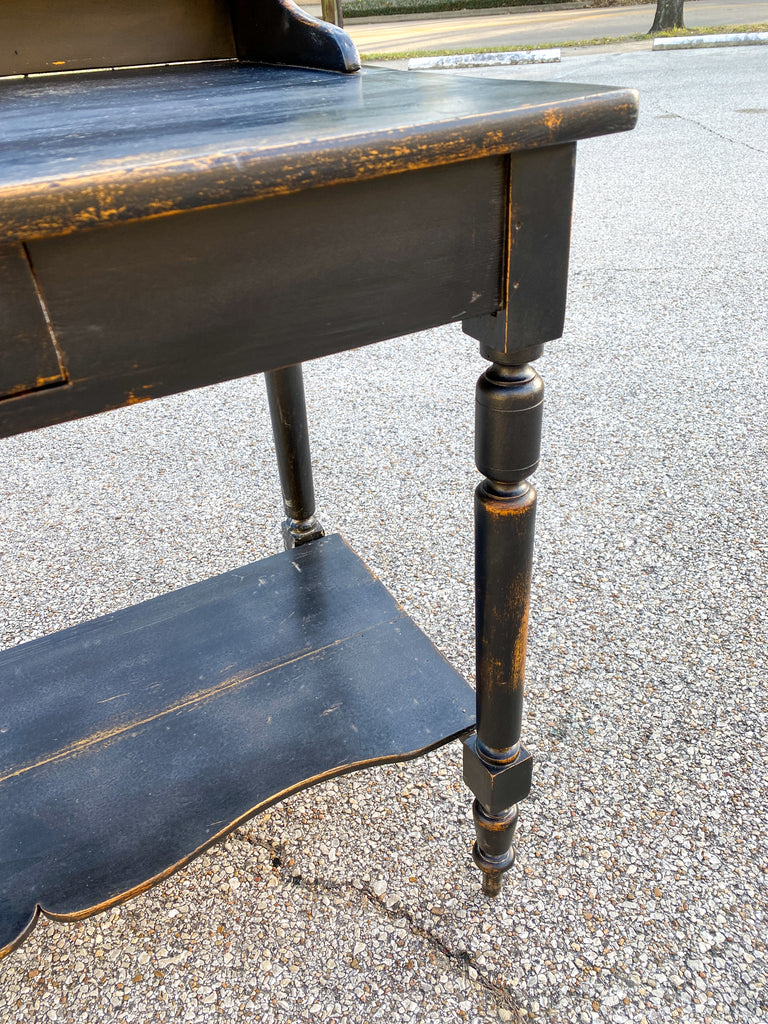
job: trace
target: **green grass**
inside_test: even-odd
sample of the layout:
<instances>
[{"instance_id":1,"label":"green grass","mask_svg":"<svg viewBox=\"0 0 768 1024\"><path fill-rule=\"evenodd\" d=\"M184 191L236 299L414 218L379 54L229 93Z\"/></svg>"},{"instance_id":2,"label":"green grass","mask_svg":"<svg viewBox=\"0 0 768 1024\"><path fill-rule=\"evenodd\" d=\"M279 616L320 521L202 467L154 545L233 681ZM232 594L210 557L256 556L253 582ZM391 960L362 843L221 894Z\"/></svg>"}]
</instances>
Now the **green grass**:
<instances>
[{"instance_id":1,"label":"green grass","mask_svg":"<svg viewBox=\"0 0 768 1024\"><path fill-rule=\"evenodd\" d=\"M528 5L533 0L346 0L343 4L343 14L345 19L394 15L419 14L428 15L444 11L467 10L476 10L494 8L511 8ZM540 3L556 6L567 0L536 0Z\"/></svg>"},{"instance_id":2,"label":"green grass","mask_svg":"<svg viewBox=\"0 0 768 1024\"><path fill-rule=\"evenodd\" d=\"M715 34L737 34L763 32L768 31L768 22L754 24L714 26L695 29L676 29L653 33L653 37L680 37Z\"/></svg>"},{"instance_id":3,"label":"green grass","mask_svg":"<svg viewBox=\"0 0 768 1024\"><path fill-rule=\"evenodd\" d=\"M367 60L377 60L382 61L408 59L415 57L435 57L490 52L513 52L545 49L587 47L619 44L636 41L648 41L656 37L694 36L715 34L768 32L768 22L754 24L717 26L695 29L671 30L652 34L641 33L612 37L607 36L594 38L587 40L569 40L536 44L483 47L443 50L418 50L391 52L371 52L361 51L361 55Z\"/></svg>"}]
</instances>

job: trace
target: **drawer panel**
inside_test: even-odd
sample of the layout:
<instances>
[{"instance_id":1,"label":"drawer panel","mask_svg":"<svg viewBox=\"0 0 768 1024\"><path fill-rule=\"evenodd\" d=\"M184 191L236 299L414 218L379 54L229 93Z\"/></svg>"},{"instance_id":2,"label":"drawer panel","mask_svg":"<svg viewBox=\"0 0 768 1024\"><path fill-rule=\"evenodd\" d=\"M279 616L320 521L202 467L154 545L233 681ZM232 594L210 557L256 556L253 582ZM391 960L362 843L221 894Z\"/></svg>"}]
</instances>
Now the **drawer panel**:
<instances>
[{"instance_id":1,"label":"drawer panel","mask_svg":"<svg viewBox=\"0 0 768 1024\"><path fill-rule=\"evenodd\" d=\"M67 377L61 367L53 337L47 323L24 247L16 245L0 248L0 401L5 398L65 383Z\"/></svg>"}]
</instances>

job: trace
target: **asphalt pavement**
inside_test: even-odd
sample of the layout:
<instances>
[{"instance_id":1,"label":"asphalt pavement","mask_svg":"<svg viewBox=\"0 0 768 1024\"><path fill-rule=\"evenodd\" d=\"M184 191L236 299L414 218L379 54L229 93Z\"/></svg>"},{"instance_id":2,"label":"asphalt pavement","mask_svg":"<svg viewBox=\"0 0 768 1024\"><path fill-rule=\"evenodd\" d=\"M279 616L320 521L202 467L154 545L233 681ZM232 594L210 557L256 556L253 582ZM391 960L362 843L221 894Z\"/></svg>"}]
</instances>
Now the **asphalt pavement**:
<instances>
[{"instance_id":1,"label":"asphalt pavement","mask_svg":"<svg viewBox=\"0 0 768 1024\"><path fill-rule=\"evenodd\" d=\"M436 50L499 49L619 36L648 32L653 21L654 5L642 5L574 10L527 11L520 10L507 13L471 14L457 18L433 18L378 21L374 23L362 23L357 19L347 18L345 26L362 55L419 50ZM768 2L764 0L687 0L684 6L685 24L691 29L727 25L768 22Z\"/></svg>"},{"instance_id":2,"label":"asphalt pavement","mask_svg":"<svg viewBox=\"0 0 768 1024\"><path fill-rule=\"evenodd\" d=\"M766 610L768 474L768 278L768 47L697 51L572 53L563 64L445 73L637 86L642 114L634 132L579 143L566 334L538 362L547 388L532 603L524 739L535 758L534 791L522 806L515 865L499 900L485 899L471 860L471 797L460 781L460 750L454 744L414 763L358 773L295 796L254 819L180 873L122 907L77 923L42 922L22 948L0 964L1 1024L211 1024L224 1020L240 1024L488 1024L751 1024L768 1019L768 615ZM254 560L279 548L280 503L263 381L239 380L2 441L0 448L0 603L3 643L10 645ZM341 531L454 665L472 677L472 493L478 479L472 460L473 383L485 366L474 343L454 325L321 361L306 368L319 513L327 529Z\"/></svg>"}]
</instances>

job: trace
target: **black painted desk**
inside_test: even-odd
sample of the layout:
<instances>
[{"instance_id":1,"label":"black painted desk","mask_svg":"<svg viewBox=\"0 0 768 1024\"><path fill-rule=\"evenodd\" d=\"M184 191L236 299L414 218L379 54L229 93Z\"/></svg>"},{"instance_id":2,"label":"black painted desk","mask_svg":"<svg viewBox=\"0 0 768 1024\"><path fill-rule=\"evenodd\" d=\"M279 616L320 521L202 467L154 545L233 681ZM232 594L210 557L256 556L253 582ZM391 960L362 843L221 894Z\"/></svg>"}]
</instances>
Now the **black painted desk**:
<instances>
[{"instance_id":1,"label":"black painted desk","mask_svg":"<svg viewBox=\"0 0 768 1024\"><path fill-rule=\"evenodd\" d=\"M0 950L9 951L30 931L39 911L71 920L119 901L167 875L259 809L311 783L358 767L409 758L456 737L465 736L465 779L477 795L475 859L492 894L510 863L517 804L530 789L531 760L519 741L535 492L527 481L538 460L542 389L529 363L563 329L575 140L632 127L637 112L634 92L596 87L505 82L370 69L354 75L221 62L0 81L0 437L248 374L266 371L287 516L284 554L0 654ZM478 386L477 464L485 478L477 494L478 706L470 690L339 537L324 537L315 516L299 363L330 353L459 320L492 364ZM440 386L440 351L424 351L424 371Z\"/></svg>"}]
</instances>

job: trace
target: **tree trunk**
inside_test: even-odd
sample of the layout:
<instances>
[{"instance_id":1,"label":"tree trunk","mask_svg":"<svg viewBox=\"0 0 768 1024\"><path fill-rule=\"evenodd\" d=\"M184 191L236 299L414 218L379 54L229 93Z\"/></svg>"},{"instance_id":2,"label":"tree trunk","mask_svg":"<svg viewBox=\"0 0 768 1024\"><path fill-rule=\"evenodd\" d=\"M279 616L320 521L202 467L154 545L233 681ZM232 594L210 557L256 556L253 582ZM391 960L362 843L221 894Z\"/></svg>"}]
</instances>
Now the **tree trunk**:
<instances>
[{"instance_id":1,"label":"tree trunk","mask_svg":"<svg viewBox=\"0 0 768 1024\"><path fill-rule=\"evenodd\" d=\"M343 20L341 0L321 0L322 15L322 19L343 28Z\"/></svg>"},{"instance_id":2,"label":"tree trunk","mask_svg":"<svg viewBox=\"0 0 768 1024\"><path fill-rule=\"evenodd\" d=\"M649 33L661 32L667 30L685 28L683 20L683 8L684 0L656 0L657 4L655 18Z\"/></svg>"}]
</instances>

